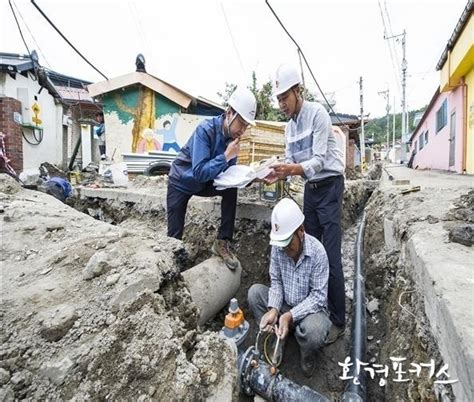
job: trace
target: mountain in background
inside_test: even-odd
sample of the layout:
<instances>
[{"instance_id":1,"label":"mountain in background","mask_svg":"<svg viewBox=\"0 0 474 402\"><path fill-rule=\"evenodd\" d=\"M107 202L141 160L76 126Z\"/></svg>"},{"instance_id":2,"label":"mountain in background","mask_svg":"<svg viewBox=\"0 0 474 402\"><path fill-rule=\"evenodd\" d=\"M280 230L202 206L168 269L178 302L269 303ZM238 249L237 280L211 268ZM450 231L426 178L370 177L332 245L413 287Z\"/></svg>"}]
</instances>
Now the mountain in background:
<instances>
[{"instance_id":1,"label":"mountain in background","mask_svg":"<svg viewBox=\"0 0 474 402\"><path fill-rule=\"evenodd\" d=\"M374 138L374 143L386 143L387 137L386 135L387 131L387 116L382 117L373 119L368 122L365 126L365 138L368 139ZM408 112L409 118L408 130L411 132L415 129L416 125L414 122L415 117L419 112L423 113L426 109L427 105L419 109L413 110ZM401 113L395 114L395 137L398 141L401 137L401 124L402 118ZM393 130L393 115L391 114L388 116L389 120L389 124L390 142L392 142Z\"/></svg>"}]
</instances>

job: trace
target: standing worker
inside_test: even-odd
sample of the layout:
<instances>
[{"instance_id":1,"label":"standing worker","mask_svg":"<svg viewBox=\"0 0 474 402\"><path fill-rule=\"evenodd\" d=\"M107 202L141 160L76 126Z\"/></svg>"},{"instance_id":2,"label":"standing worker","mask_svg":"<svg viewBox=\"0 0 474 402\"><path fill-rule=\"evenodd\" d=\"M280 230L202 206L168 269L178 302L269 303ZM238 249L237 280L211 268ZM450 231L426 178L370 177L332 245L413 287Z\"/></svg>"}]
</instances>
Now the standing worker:
<instances>
[{"instance_id":1,"label":"standing worker","mask_svg":"<svg viewBox=\"0 0 474 402\"><path fill-rule=\"evenodd\" d=\"M294 67L284 64L279 67L276 73L276 93L280 109L289 120L285 130L286 145L285 149L286 163L273 164L274 172L273 181L296 175L302 176L306 181L304 193L304 205L303 212L305 216L304 227L306 232L321 241L327 253L329 262L328 302L332 326L327 340L327 344L335 342L345 331L345 289L341 258L341 214L344 186L344 164L342 151L338 147L332 129L330 116L321 104L304 100L301 94L301 82L300 75Z\"/></svg>"},{"instance_id":2,"label":"standing worker","mask_svg":"<svg viewBox=\"0 0 474 402\"><path fill-rule=\"evenodd\" d=\"M181 239L183 235L186 211L189 199L194 195L205 197L221 196L221 222L217 237L212 247L212 252L222 258L229 269L236 269L239 263L230 249L234 229L237 200L237 188L230 188L219 192L213 185L213 180L231 165L235 165L240 148L239 144L240 138L250 124L255 126L256 100L250 89L237 88L229 98L228 107L224 114L205 120L199 124L190 138L180 151L170 169L167 196L168 236Z\"/></svg>"}]
</instances>

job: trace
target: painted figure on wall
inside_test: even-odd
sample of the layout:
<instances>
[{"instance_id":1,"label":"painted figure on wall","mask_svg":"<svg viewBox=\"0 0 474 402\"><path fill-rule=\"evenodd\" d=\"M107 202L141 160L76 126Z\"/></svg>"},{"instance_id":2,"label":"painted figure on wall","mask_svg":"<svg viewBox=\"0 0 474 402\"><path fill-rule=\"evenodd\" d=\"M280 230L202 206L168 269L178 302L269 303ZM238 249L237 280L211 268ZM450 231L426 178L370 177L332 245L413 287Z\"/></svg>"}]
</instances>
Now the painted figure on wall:
<instances>
[{"instance_id":1,"label":"painted figure on wall","mask_svg":"<svg viewBox=\"0 0 474 402\"><path fill-rule=\"evenodd\" d=\"M139 142L138 141L137 151L135 152L142 153L146 153L150 151L161 151L162 147L158 140L155 138L153 130L149 128L147 128L143 130L141 138Z\"/></svg>"},{"instance_id":2,"label":"painted figure on wall","mask_svg":"<svg viewBox=\"0 0 474 402\"><path fill-rule=\"evenodd\" d=\"M145 128L153 129L155 121L155 96L152 89L145 87L140 87L139 92L138 100L135 108L128 106L123 100L120 93L115 93L115 100L118 107L123 111L127 112L133 116L132 140L131 147L131 152L134 153L138 152L138 145L141 139L141 134Z\"/></svg>"},{"instance_id":3,"label":"painted figure on wall","mask_svg":"<svg viewBox=\"0 0 474 402\"><path fill-rule=\"evenodd\" d=\"M167 151L174 150L177 154L180 150L180 147L177 142L176 135L176 127L178 119L175 115L172 122L166 120L163 124L163 129L157 130L157 133L163 135L163 151Z\"/></svg>"}]
</instances>

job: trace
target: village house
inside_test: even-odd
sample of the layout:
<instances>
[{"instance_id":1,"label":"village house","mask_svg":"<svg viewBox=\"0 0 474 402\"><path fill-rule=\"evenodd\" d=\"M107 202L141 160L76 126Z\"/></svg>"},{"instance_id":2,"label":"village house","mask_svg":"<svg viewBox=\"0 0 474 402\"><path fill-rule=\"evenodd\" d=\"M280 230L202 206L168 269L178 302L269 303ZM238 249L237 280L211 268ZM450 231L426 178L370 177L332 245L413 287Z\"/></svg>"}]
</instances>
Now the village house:
<instances>
[{"instance_id":1,"label":"village house","mask_svg":"<svg viewBox=\"0 0 474 402\"><path fill-rule=\"evenodd\" d=\"M437 65L437 69L440 73L440 84L434 93L426 110L410 138L410 157L409 166L418 169L437 169L470 174L474 174L474 30L473 3L469 1L455 28Z\"/></svg>"},{"instance_id":2,"label":"village house","mask_svg":"<svg viewBox=\"0 0 474 402\"><path fill-rule=\"evenodd\" d=\"M0 53L0 130L5 136L5 146L12 165L17 173L37 169L41 163L46 162L65 168L69 164L76 148L76 162L85 166L98 156L93 152L97 147L93 143L92 129L95 123L94 116L101 107L95 104L84 87L91 82L58 73L40 66L36 52L32 51L32 56L6 53Z\"/></svg>"}]
</instances>

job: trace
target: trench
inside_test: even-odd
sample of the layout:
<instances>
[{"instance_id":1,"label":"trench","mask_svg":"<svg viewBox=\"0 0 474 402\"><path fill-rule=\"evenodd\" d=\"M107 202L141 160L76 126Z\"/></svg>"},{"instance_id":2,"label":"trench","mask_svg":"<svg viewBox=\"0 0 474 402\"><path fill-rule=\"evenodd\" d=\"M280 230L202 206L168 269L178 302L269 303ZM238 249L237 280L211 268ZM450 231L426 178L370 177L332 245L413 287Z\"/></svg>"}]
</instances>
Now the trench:
<instances>
[{"instance_id":1,"label":"trench","mask_svg":"<svg viewBox=\"0 0 474 402\"><path fill-rule=\"evenodd\" d=\"M350 334L352 306L352 288L356 234L361 213L365 206L368 216L365 242L366 302L379 305L371 311L367 311L367 364L391 364L390 357L398 356L405 357L408 362L426 362L433 358L439 364L441 360L437 347L429 331L422 303L414 292L410 291L413 287L408 267L401 266L397 252L386 254L383 244L383 229L379 213L381 206L377 197L376 182L363 180L351 187L347 185L344 203L342 255L346 291L347 329L346 334L333 344L325 347L316 355L317 363L311 379L305 378L299 368L299 350L293 335L289 338L280 370L284 376L300 385L306 385L333 400L339 400L347 384L339 378L342 374L341 364L349 355L351 340ZM258 326L248 309L247 293L250 286L255 283L269 284L268 270L270 249L268 242L270 227L267 222L237 218L234 238L235 252L242 265L242 281L236 297L251 327L245 346L253 345ZM123 227L138 228L152 235L158 231L166 233L166 211L162 208L148 208L145 212L136 204L115 202L94 198L74 199L71 204L75 208L96 218ZM192 216L188 217L183 240L187 247L175 254L176 262L183 271L203 261L211 256L210 246L214 239L218 224L216 219L194 210ZM367 401L415 400L441 400L443 395L449 399L451 394L449 389L440 390L434 386L433 379L422 378L406 383L395 383L388 378L385 385L380 385L380 377L367 377ZM220 331L228 308L224 308L217 316L206 324L202 330ZM251 397L240 394L239 401L251 401ZM400 296L403 304L399 304Z\"/></svg>"}]
</instances>

